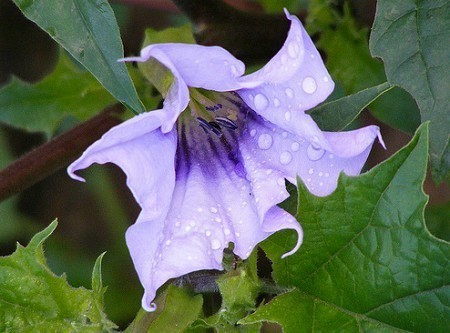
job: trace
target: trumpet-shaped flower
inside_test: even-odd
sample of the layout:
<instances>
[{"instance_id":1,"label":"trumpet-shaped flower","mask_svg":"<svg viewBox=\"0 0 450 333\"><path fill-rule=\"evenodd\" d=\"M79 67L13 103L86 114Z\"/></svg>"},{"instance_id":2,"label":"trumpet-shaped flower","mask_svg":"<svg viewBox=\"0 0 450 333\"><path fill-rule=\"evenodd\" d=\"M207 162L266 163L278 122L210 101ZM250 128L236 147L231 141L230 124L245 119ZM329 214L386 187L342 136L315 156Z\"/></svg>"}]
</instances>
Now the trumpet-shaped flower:
<instances>
[{"instance_id":1,"label":"trumpet-shaped flower","mask_svg":"<svg viewBox=\"0 0 450 333\"><path fill-rule=\"evenodd\" d=\"M144 62L153 57L170 71L175 79L167 92L162 109L141 114L111 129L85 151L81 157L69 166L68 171L72 178L84 181L73 172L96 163L114 162L126 173L128 186L142 209L136 223L127 230L126 239L134 264L145 290L142 305L147 311L154 309L152 302L158 288L168 280L196 270L211 269L222 269L223 250L232 242L237 255L245 260L259 242L281 229L294 229L298 236L297 244L287 255L294 253L302 243L302 230L295 218L276 205L288 197L284 179L294 182L298 175L312 193L320 196L329 195L336 187L339 173L343 171L348 175L358 175L365 162L375 138L380 136L377 126L370 126L355 131L335 133L321 131L309 115L303 112L322 102L335 88L318 52L298 19L286 13L291 25L287 38L281 50L261 69L251 75L244 75L245 65L222 48L180 44L156 44L144 48L139 56L124 60Z\"/></svg>"}]
</instances>

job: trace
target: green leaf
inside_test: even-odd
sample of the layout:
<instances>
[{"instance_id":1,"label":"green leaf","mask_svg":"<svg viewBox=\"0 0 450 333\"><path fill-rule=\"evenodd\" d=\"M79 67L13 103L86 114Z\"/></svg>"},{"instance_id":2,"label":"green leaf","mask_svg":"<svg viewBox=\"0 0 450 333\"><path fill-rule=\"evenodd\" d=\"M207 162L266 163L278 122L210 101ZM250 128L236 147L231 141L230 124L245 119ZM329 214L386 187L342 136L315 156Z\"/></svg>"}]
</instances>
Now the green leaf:
<instances>
[{"instance_id":1,"label":"green leaf","mask_svg":"<svg viewBox=\"0 0 450 333\"><path fill-rule=\"evenodd\" d=\"M281 1L267 0L257 0L264 8L265 12L270 13L280 14L282 13L284 8L287 8L290 12L294 13L297 12L302 9L306 6L307 0L285 0Z\"/></svg>"},{"instance_id":2,"label":"green leaf","mask_svg":"<svg viewBox=\"0 0 450 333\"><path fill-rule=\"evenodd\" d=\"M51 225L33 237L27 247L17 246L16 250L12 255L0 258L0 332L72 332L76 331L91 332L98 332L111 331L116 326L106 319L106 315L103 313L101 299L104 292L98 288L100 275L99 275L101 256L97 261L93 275L96 282L97 290L89 290L82 288L73 288L68 285L65 276L59 277L53 274L47 266L42 245L45 241L56 228L58 222L54 221Z\"/></svg>"},{"instance_id":3,"label":"green leaf","mask_svg":"<svg viewBox=\"0 0 450 333\"><path fill-rule=\"evenodd\" d=\"M13 0L27 18L34 22L45 31L93 74L108 91L118 100L136 113L145 111L138 97L124 63L118 63L118 59L123 57L123 48L118 27L112 10L107 0L61 0L56 2L44 0Z\"/></svg>"},{"instance_id":4,"label":"green leaf","mask_svg":"<svg viewBox=\"0 0 450 333\"><path fill-rule=\"evenodd\" d=\"M37 84L31 84L15 79L7 85L0 89L0 121L16 127L32 131L42 131L51 136L65 117L71 115L81 120L88 119L108 105L114 102L113 98L98 83L89 73L79 70L73 62L65 55L61 54L59 62L53 73Z\"/></svg>"},{"instance_id":5,"label":"green leaf","mask_svg":"<svg viewBox=\"0 0 450 333\"><path fill-rule=\"evenodd\" d=\"M360 113L366 107L377 98L392 88L388 83L384 83L373 87L369 88L352 95L346 96L342 98L325 103L318 106L308 112L317 123L322 130L329 131L341 131L353 121Z\"/></svg>"},{"instance_id":6,"label":"green leaf","mask_svg":"<svg viewBox=\"0 0 450 333\"><path fill-rule=\"evenodd\" d=\"M395 328L417 332L447 332L450 316L448 308L450 304L450 273L448 264L450 257L450 245L434 237L426 230L423 219L427 196L423 193L422 186L426 173L428 140L428 123L421 126L410 143L388 160L359 177L340 176L337 190L328 197L313 197L303 184L299 184L299 203L297 216L304 230L304 243L297 253L285 259L280 259L281 255L289 250L295 242L295 234L278 233L263 244L263 248L273 263L273 276L280 285L297 287L304 296L298 298L297 306L307 306L305 297L314 301L326 305L328 314L309 312L311 316L320 316L320 320L332 319L344 312L354 318L354 323L345 329L358 331L357 322L369 321L388 331Z\"/></svg>"},{"instance_id":7,"label":"green leaf","mask_svg":"<svg viewBox=\"0 0 450 333\"><path fill-rule=\"evenodd\" d=\"M138 332L157 333L163 332L168 333L180 333L185 331L202 313L203 299L201 295L197 295L193 296L191 293L184 289L170 285L162 295L157 298L156 302L157 308L155 312L149 313L141 310L131 325L126 329L126 333Z\"/></svg>"},{"instance_id":8,"label":"green leaf","mask_svg":"<svg viewBox=\"0 0 450 333\"><path fill-rule=\"evenodd\" d=\"M370 38L370 48L373 55L379 57L384 61L387 78L391 84L400 86L411 94L419 105L422 121L430 121L430 150L431 168L434 179L439 182L448 174L450 166L449 136L450 120L448 113L450 106L450 101L448 90L450 83L450 78L447 74L450 68L449 46L450 34L449 24L450 20L450 2L443 0L415 0L393 1L382 0L377 2L377 10L375 20Z\"/></svg>"}]
</instances>

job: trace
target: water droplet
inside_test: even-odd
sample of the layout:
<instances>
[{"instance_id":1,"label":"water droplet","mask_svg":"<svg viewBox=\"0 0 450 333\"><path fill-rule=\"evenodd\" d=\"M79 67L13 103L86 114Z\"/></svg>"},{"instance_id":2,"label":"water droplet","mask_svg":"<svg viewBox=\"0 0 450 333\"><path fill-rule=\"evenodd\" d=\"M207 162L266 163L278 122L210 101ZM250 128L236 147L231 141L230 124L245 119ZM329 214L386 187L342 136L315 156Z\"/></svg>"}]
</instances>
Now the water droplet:
<instances>
[{"instance_id":1,"label":"water droplet","mask_svg":"<svg viewBox=\"0 0 450 333\"><path fill-rule=\"evenodd\" d=\"M319 186L323 186L323 184L325 183L321 182L320 181Z\"/></svg>"},{"instance_id":2,"label":"water droplet","mask_svg":"<svg viewBox=\"0 0 450 333\"><path fill-rule=\"evenodd\" d=\"M293 98L294 94L294 92L291 88L287 88L285 91L286 95L290 98Z\"/></svg>"},{"instance_id":3,"label":"water droplet","mask_svg":"<svg viewBox=\"0 0 450 333\"><path fill-rule=\"evenodd\" d=\"M300 147L300 144L297 142L293 142L291 145L291 150L294 152L298 151Z\"/></svg>"},{"instance_id":4,"label":"water droplet","mask_svg":"<svg viewBox=\"0 0 450 333\"><path fill-rule=\"evenodd\" d=\"M218 217L217 216L214 220L214 221L219 223L222 222L222 219Z\"/></svg>"},{"instance_id":5,"label":"water droplet","mask_svg":"<svg viewBox=\"0 0 450 333\"><path fill-rule=\"evenodd\" d=\"M323 176L323 172L319 172L318 176L319 174L319 177L321 177Z\"/></svg>"},{"instance_id":6,"label":"water droplet","mask_svg":"<svg viewBox=\"0 0 450 333\"><path fill-rule=\"evenodd\" d=\"M216 207L211 207L210 210L212 213L217 213L218 211Z\"/></svg>"},{"instance_id":7,"label":"water droplet","mask_svg":"<svg viewBox=\"0 0 450 333\"><path fill-rule=\"evenodd\" d=\"M266 96L262 94L257 94L253 100L254 104L256 110L261 111L267 108L269 102Z\"/></svg>"},{"instance_id":8,"label":"water droplet","mask_svg":"<svg viewBox=\"0 0 450 333\"><path fill-rule=\"evenodd\" d=\"M286 121L290 121L291 119L291 113L290 112L286 112L284 116L285 116Z\"/></svg>"},{"instance_id":9,"label":"water droplet","mask_svg":"<svg viewBox=\"0 0 450 333\"><path fill-rule=\"evenodd\" d=\"M310 168L308 172L309 174L313 174L314 173L314 169L312 168Z\"/></svg>"},{"instance_id":10,"label":"water droplet","mask_svg":"<svg viewBox=\"0 0 450 333\"><path fill-rule=\"evenodd\" d=\"M304 91L308 94L313 94L317 89L317 85L315 80L311 77L307 77L303 80L302 85L302 87Z\"/></svg>"},{"instance_id":11,"label":"water droplet","mask_svg":"<svg viewBox=\"0 0 450 333\"><path fill-rule=\"evenodd\" d=\"M213 239L211 242L211 248L214 250L216 250L220 248L221 246L221 242L217 239Z\"/></svg>"},{"instance_id":12,"label":"water droplet","mask_svg":"<svg viewBox=\"0 0 450 333\"><path fill-rule=\"evenodd\" d=\"M323 79L324 82L328 82L329 80L330 79L326 76L324 76Z\"/></svg>"},{"instance_id":13,"label":"water droplet","mask_svg":"<svg viewBox=\"0 0 450 333\"><path fill-rule=\"evenodd\" d=\"M278 98L274 98L273 102L275 107L279 107L280 105L280 100Z\"/></svg>"},{"instance_id":14,"label":"water droplet","mask_svg":"<svg viewBox=\"0 0 450 333\"><path fill-rule=\"evenodd\" d=\"M210 230L206 230L205 235L208 237L212 236L211 235L211 231Z\"/></svg>"},{"instance_id":15,"label":"water droplet","mask_svg":"<svg viewBox=\"0 0 450 333\"><path fill-rule=\"evenodd\" d=\"M180 227L181 224L180 221L177 221L175 224L176 227Z\"/></svg>"},{"instance_id":16,"label":"water droplet","mask_svg":"<svg viewBox=\"0 0 450 333\"><path fill-rule=\"evenodd\" d=\"M230 235L231 232L230 229L226 228L224 230L224 234L226 235Z\"/></svg>"},{"instance_id":17,"label":"water droplet","mask_svg":"<svg viewBox=\"0 0 450 333\"><path fill-rule=\"evenodd\" d=\"M261 134L258 139L258 144L259 148L265 150L269 149L272 145L273 141L272 136L268 134Z\"/></svg>"},{"instance_id":18,"label":"water droplet","mask_svg":"<svg viewBox=\"0 0 450 333\"><path fill-rule=\"evenodd\" d=\"M203 208L200 207L198 208L197 209L198 212L203 212Z\"/></svg>"},{"instance_id":19,"label":"water droplet","mask_svg":"<svg viewBox=\"0 0 450 333\"><path fill-rule=\"evenodd\" d=\"M168 241L167 239L165 243L167 246L171 244L171 240L169 239Z\"/></svg>"},{"instance_id":20,"label":"water droplet","mask_svg":"<svg viewBox=\"0 0 450 333\"><path fill-rule=\"evenodd\" d=\"M188 256L187 258L190 262L192 260L192 256Z\"/></svg>"},{"instance_id":21,"label":"water droplet","mask_svg":"<svg viewBox=\"0 0 450 333\"><path fill-rule=\"evenodd\" d=\"M257 132L256 129L252 129L250 132L250 136L253 137L255 136Z\"/></svg>"},{"instance_id":22,"label":"water droplet","mask_svg":"<svg viewBox=\"0 0 450 333\"><path fill-rule=\"evenodd\" d=\"M268 175L272 174L273 170L271 169L267 169L266 172L267 176Z\"/></svg>"},{"instance_id":23,"label":"water droplet","mask_svg":"<svg viewBox=\"0 0 450 333\"><path fill-rule=\"evenodd\" d=\"M186 230L187 232L191 230L191 226L186 226L185 228L185 232Z\"/></svg>"},{"instance_id":24,"label":"water droplet","mask_svg":"<svg viewBox=\"0 0 450 333\"><path fill-rule=\"evenodd\" d=\"M277 179L277 184L281 186L285 186L285 182L284 178L281 177Z\"/></svg>"},{"instance_id":25,"label":"water droplet","mask_svg":"<svg viewBox=\"0 0 450 333\"><path fill-rule=\"evenodd\" d=\"M322 158L325 152L325 150L319 147L315 147L314 145L310 144L307 149L307 155L310 160L314 161L318 160Z\"/></svg>"},{"instance_id":26,"label":"water droplet","mask_svg":"<svg viewBox=\"0 0 450 333\"><path fill-rule=\"evenodd\" d=\"M296 43L292 42L288 45L288 51L289 55L293 58L297 57L298 51L298 45Z\"/></svg>"},{"instance_id":27,"label":"water droplet","mask_svg":"<svg viewBox=\"0 0 450 333\"><path fill-rule=\"evenodd\" d=\"M292 154L286 151L280 154L280 163L285 165L290 163L292 159Z\"/></svg>"},{"instance_id":28,"label":"water droplet","mask_svg":"<svg viewBox=\"0 0 450 333\"><path fill-rule=\"evenodd\" d=\"M236 237L240 237L240 233L239 232L235 232Z\"/></svg>"},{"instance_id":29,"label":"water droplet","mask_svg":"<svg viewBox=\"0 0 450 333\"><path fill-rule=\"evenodd\" d=\"M242 206L246 206L247 204L246 200L245 202L244 200L242 203Z\"/></svg>"}]
</instances>

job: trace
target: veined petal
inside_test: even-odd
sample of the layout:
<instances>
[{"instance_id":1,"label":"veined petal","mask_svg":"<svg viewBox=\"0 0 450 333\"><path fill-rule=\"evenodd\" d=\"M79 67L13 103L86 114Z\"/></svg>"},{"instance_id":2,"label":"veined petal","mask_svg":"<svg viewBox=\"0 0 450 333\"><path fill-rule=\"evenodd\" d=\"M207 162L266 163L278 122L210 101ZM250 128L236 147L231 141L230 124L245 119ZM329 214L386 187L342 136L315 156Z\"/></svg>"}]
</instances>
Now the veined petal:
<instances>
[{"instance_id":1,"label":"veined petal","mask_svg":"<svg viewBox=\"0 0 450 333\"><path fill-rule=\"evenodd\" d=\"M278 230L287 228L296 230L299 235L299 245L302 238L302 231L295 218L276 206L281 197L275 196L263 207L259 205L255 190L257 185L249 181L249 177L241 161L237 144L237 135L235 131L225 132L220 138L207 133L196 126L187 126L179 131L176 172L177 178L168 215L164 220L145 220L145 206L138 222L129 228L127 235L127 243L141 282L145 289L143 307L148 310L152 309L151 302L155 296L156 290L169 279L180 276L193 271L207 269L222 269L223 251L231 241L235 244L234 252L242 258L247 258L258 243ZM282 198L286 197L283 183L283 194ZM267 211L262 214L261 209Z\"/></svg>"},{"instance_id":2,"label":"veined petal","mask_svg":"<svg viewBox=\"0 0 450 333\"><path fill-rule=\"evenodd\" d=\"M266 178L260 183L261 189L267 188L266 198L270 195L276 195L277 191L268 184L282 183L282 176L295 184L297 175L301 178L310 192L318 196L325 196L334 191L337 185L337 180L341 171L351 176L359 174L366 160L374 141L378 136L382 144L378 126L369 126L355 131L332 133L324 132L320 140L310 141L284 130L254 114L249 113L247 120L247 129L241 134L240 145L244 155L244 159L254 170L251 176L266 172Z\"/></svg>"},{"instance_id":3,"label":"veined petal","mask_svg":"<svg viewBox=\"0 0 450 333\"><path fill-rule=\"evenodd\" d=\"M176 133L173 131L166 134L162 133L159 128L164 118L164 110L157 110L139 115L111 129L85 151L82 156L71 164L68 168L68 174L73 178L81 181L85 180L74 173L78 170L83 169L94 163L102 164L111 162L119 166L125 173L127 177L127 184L141 208L146 207L145 213L148 218L157 218L167 214L175 182L175 173L174 162L176 147Z\"/></svg>"},{"instance_id":4,"label":"veined petal","mask_svg":"<svg viewBox=\"0 0 450 333\"><path fill-rule=\"evenodd\" d=\"M242 77L241 81L250 84L261 83L253 89L239 89L238 93L247 105L270 122L295 133L292 129L297 123L295 118L302 115L304 111L309 109L324 101L334 88L334 84L316 48L299 20L294 16L286 13L288 18L291 22L291 27L286 40L280 51L260 70L252 74Z\"/></svg>"}]
</instances>

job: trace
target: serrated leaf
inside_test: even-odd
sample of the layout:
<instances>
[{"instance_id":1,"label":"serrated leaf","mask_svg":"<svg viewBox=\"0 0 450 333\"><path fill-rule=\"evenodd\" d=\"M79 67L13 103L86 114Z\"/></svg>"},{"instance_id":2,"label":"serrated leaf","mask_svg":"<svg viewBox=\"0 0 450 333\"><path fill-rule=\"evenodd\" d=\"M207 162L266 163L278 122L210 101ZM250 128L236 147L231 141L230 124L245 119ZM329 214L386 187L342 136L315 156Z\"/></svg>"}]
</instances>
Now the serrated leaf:
<instances>
[{"instance_id":1,"label":"serrated leaf","mask_svg":"<svg viewBox=\"0 0 450 333\"><path fill-rule=\"evenodd\" d=\"M80 120L85 120L91 117L108 105L113 103L114 99L110 95L89 73L80 70L65 54L61 54L59 62L53 73L48 76L38 83L31 84L15 79L7 85L0 89L0 121L15 127L31 131L41 131L51 136L65 117L71 115Z\"/></svg>"},{"instance_id":2,"label":"serrated leaf","mask_svg":"<svg viewBox=\"0 0 450 333\"><path fill-rule=\"evenodd\" d=\"M136 113L145 111L138 97L124 63L117 62L118 58L123 58L123 48L117 23L113 12L107 0L63 0L57 1L35 0L13 0L27 18L34 22L45 31L93 74L106 89L118 100Z\"/></svg>"},{"instance_id":3,"label":"serrated leaf","mask_svg":"<svg viewBox=\"0 0 450 333\"><path fill-rule=\"evenodd\" d=\"M360 177L341 176L337 190L328 197L315 197L309 193L304 185L299 184L299 195L298 218L304 230L304 243L297 253L285 259L279 259L295 242L294 234L286 240L286 234L277 234L262 245L273 264L273 276L280 285L295 286L305 295L330 307L342 309L356 319L368 320L388 331L396 329L418 332L445 332L450 318L448 308L450 304L450 273L448 263L450 256L450 245L432 236L425 228L423 218L427 197L421 190L426 173L428 138L427 124L423 124L411 142L391 158ZM329 314L330 320L335 315L335 311ZM298 306L304 303L299 299Z\"/></svg>"},{"instance_id":4,"label":"serrated leaf","mask_svg":"<svg viewBox=\"0 0 450 333\"><path fill-rule=\"evenodd\" d=\"M430 121L430 146L431 168L434 178L439 182L448 174L450 166L449 134L450 120L448 113L450 109L450 101L448 91L450 84L450 78L447 74L450 68L449 46L450 34L449 24L450 20L450 3L446 0L415 0L393 1L382 0L377 2L377 10L375 20L370 38L370 48L373 55L379 57L384 61L387 78L391 84L398 85L410 93L416 100L420 109L422 121Z\"/></svg>"},{"instance_id":5,"label":"serrated leaf","mask_svg":"<svg viewBox=\"0 0 450 333\"><path fill-rule=\"evenodd\" d=\"M353 121L360 113L366 107L377 98L392 88L388 83L383 83L374 87L368 88L352 95L346 96L342 98L325 103L318 106L308 112L316 122L321 129L327 131L341 131Z\"/></svg>"},{"instance_id":6,"label":"serrated leaf","mask_svg":"<svg viewBox=\"0 0 450 333\"><path fill-rule=\"evenodd\" d=\"M156 303L157 307L156 312L149 313L141 310L131 325L126 329L126 333L138 333L142 332L153 333L158 333L162 332L169 333L178 333L185 332L193 321L202 316L202 310L203 300L202 295L193 295L187 290L170 285L165 292L156 299Z\"/></svg>"},{"instance_id":7,"label":"serrated leaf","mask_svg":"<svg viewBox=\"0 0 450 333\"><path fill-rule=\"evenodd\" d=\"M0 332L72 332L76 331L91 332L100 332L111 331L116 326L106 319L106 315L102 312L101 296L97 291L93 291L82 288L72 288L67 282L65 276L59 277L53 274L47 266L42 245L45 241L56 228L57 222L55 221L33 237L27 247L17 246L17 250L10 256L0 258ZM95 266L99 267L99 260Z\"/></svg>"}]
</instances>

